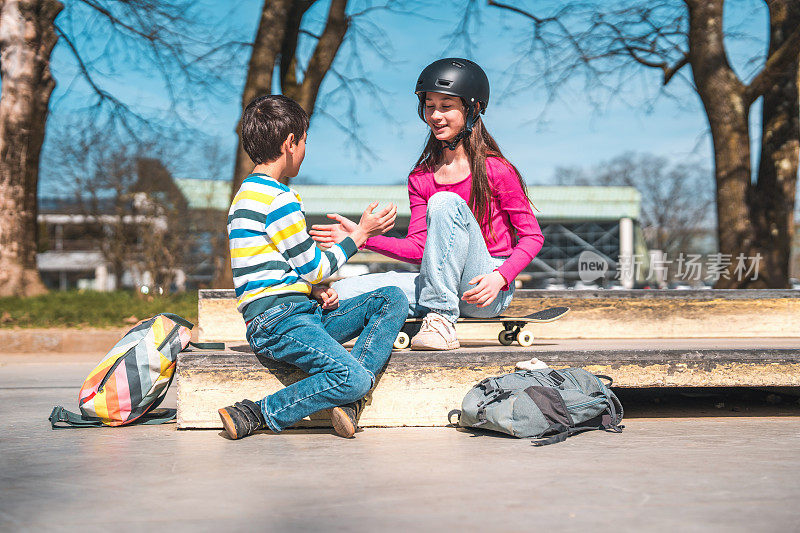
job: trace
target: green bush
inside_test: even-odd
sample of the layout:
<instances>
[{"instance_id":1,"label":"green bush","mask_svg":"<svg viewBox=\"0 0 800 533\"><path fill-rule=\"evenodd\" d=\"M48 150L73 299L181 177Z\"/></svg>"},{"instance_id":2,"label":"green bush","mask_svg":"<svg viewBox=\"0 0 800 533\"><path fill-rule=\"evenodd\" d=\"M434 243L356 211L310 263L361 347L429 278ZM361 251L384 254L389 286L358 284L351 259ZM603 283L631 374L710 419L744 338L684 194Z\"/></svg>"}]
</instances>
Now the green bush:
<instances>
[{"instance_id":1,"label":"green bush","mask_svg":"<svg viewBox=\"0 0 800 533\"><path fill-rule=\"evenodd\" d=\"M0 298L0 327L5 328L94 327L103 328L126 327L137 321L162 312L172 312L197 324L197 309L198 299L196 291L167 295L146 296L127 291L104 292L86 291L55 291L41 296L26 298Z\"/></svg>"}]
</instances>

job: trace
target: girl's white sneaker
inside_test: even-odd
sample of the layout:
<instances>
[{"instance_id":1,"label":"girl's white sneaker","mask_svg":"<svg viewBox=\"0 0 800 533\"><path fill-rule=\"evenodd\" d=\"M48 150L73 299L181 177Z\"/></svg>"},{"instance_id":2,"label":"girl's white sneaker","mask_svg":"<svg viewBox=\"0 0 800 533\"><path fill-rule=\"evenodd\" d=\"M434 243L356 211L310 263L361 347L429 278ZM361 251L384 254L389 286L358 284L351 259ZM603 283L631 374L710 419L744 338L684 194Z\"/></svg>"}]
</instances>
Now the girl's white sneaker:
<instances>
[{"instance_id":1,"label":"girl's white sneaker","mask_svg":"<svg viewBox=\"0 0 800 533\"><path fill-rule=\"evenodd\" d=\"M411 350L450 350L459 348L460 344L456 334L454 324L442 316L437 313L429 312L423 319L422 325L420 330L411 340Z\"/></svg>"}]
</instances>

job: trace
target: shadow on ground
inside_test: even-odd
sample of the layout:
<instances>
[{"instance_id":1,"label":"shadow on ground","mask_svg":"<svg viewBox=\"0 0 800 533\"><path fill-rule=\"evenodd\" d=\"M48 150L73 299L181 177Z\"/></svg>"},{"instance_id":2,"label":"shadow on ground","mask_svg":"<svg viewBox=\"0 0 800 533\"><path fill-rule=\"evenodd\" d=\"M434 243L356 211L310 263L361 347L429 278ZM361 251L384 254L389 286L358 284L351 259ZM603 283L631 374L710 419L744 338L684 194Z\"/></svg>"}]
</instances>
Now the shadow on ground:
<instances>
[{"instance_id":1,"label":"shadow on ground","mask_svg":"<svg viewBox=\"0 0 800 533\"><path fill-rule=\"evenodd\" d=\"M777 416L800 416L800 387L762 388L738 387L708 387L702 388L667 387L663 388L615 388L615 392L622 402L625 409L625 418L674 418L697 417L754 417Z\"/></svg>"}]
</instances>

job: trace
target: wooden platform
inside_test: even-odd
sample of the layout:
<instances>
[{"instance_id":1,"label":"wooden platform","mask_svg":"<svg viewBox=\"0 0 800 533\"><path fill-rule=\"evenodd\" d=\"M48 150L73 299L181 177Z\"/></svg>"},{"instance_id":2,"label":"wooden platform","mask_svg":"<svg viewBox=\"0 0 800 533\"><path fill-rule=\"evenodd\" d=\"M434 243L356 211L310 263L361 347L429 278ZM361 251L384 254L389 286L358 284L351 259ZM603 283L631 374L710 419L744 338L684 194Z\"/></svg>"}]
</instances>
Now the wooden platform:
<instances>
[{"instance_id":1,"label":"wooden platform","mask_svg":"<svg viewBox=\"0 0 800 533\"><path fill-rule=\"evenodd\" d=\"M363 426L439 426L447 424L446 415L449 410L459 407L464 394L476 383L485 377L512 371L515 362L535 356L554 367L581 366L592 372L610 375L619 387L726 386L800 386L800 338L721 338L717 339L613 339L538 341L531 348L503 347L496 343L474 343L453 352L414 352L407 350L394 352L361 419ZM220 428L217 409L245 398L256 400L288 384L303 378L304 374L292 367L257 358L247 345L233 342L220 352L183 352L179 357L177 377L178 428ZM326 413L318 413L313 419L300 424L306 428L328 425Z\"/></svg>"}]
</instances>

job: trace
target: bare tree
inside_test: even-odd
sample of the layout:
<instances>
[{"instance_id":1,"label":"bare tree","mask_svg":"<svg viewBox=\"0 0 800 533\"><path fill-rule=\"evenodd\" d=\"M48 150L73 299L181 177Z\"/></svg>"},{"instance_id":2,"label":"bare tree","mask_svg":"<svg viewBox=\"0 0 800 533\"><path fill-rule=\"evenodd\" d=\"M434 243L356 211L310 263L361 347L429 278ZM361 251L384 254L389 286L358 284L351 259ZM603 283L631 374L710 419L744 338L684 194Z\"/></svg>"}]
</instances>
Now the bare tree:
<instances>
[{"instance_id":1,"label":"bare tree","mask_svg":"<svg viewBox=\"0 0 800 533\"><path fill-rule=\"evenodd\" d=\"M139 250L135 261L139 271L149 273L153 287L168 291L175 280L177 271L187 263L189 244L190 240L184 233L189 229L188 202L174 181L171 174L160 160L150 157L136 157L136 181L131 187L129 193L133 200L131 210L135 218L143 221L135 227Z\"/></svg>"},{"instance_id":2,"label":"bare tree","mask_svg":"<svg viewBox=\"0 0 800 533\"><path fill-rule=\"evenodd\" d=\"M686 163L671 165L666 158L645 154L626 153L601 163L588 170L576 167L558 168L555 173L556 182L565 185L588 185L627 186L636 188L642 196L641 223L650 248L661 250L672 256L687 251L691 241L700 230L711 228L713 223L709 214L713 201L713 195L708 178L711 172L701 166Z\"/></svg>"},{"instance_id":3,"label":"bare tree","mask_svg":"<svg viewBox=\"0 0 800 533\"><path fill-rule=\"evenodd\" d=\"M360 55L364 46L385 60L389 59L386 51L389 45L382 33L365 15L377 10L400 11L399 2L394 0L355 2L344 0L332 0L324 20L322 31L317 35L307 29L306 13L318 0L277 0L264 2L259 25L254 41L242 97L242 109L257 96L271 93L276 85L279 92L294 99L312 116L316 111L321 84L329 74L336 80L336 86L326 95L330 100L345 95L347 123L343 123L335 114L324 109L318 110L328 117L362 148L368 150L367 146L360 142L354 131L359 126L355 109L357 101L356 92L373 97L376 104L382 107L382 100L374 95L380 92L377 86L366 74ZM232 190L232 196L237 191L243 179L253 165L239 141ZM351 69L335 67L334 62L348 34L353 50L347 60ZM298 46L302 37L315 43L307 61L302 61Z\"/></svg>"},{"instance_id":4,"label":"bare tree","mask_svg":"<svg viewBox=\"0 0 800 533\"><path fill-rule=\"evenodd\" d=\"M661 74L663 87L679 77L688 83L701 99L713 139L719 250L734 257L762 255L760 279L736 281L733 260L727 278L720 278L717 288L752 287L788 287L790 245L794 229L792 222L800 148L800 125L798 121L798 65L800 61L800 4L795 0L766 0L770 22L770 42L766 58L747 84L738 77L729 63L723 27L723 0L672 0L598 3L568 2L558 4L554 11L545 15L505 2L487 0L488 5L525 18L531 23L530 48L515 68L518 81L525 82L524 70L531 70L528 60L536 62L535 70L553 95L566 81L580 74L591 88L605 87L615 91L640 69L655 70ZM763 96L762 140L758 173L751 168L749 112L754 102Z\"/></svg>"},{"instance_id":5,"label":"bare tree","mask_svg":"<svg viewBox=\"0 0 800 533\"><path fill-rule=\"evenodd\" d=\"M264 2L259 25L254 41L242 97L242 108L259 95L271 94L276 84L279 92L294 99L311 115L316 111L321 83L330 73L338 84L327 96L333 100L344 95L348 124L341 122L334 113L322 110L347 136L364 150L370 150L357 136L358 123L356 111L357 91L374 98L375 104L382 105L376 85L364 73L364 66L360 63L359 52L356 48L350 59L354 64L356 75L334 68L334 62L347 35L353 35L352 43L355 48L359 40L366 43L377 54L388 59L384 51L387 45L381 34L364 16L375 10L396 10L398 2L391 0L375 3L369 1L360 3L356 11L348 10L354 3L347 0L331 0L322 30L318 35L309 31L304 23L304 16L318 0L276 0ZM231 194L231 199L254 164L242 147L240 138L237 150ZM227 258L214 282L215 286L233 286L228 246L219 252ZM303 64L297 47L302 36L315 42L309 60Z\"/></svg>"},{"instance_id":6,"label":"bare tree","mask_svg":"<svg viewBox=\"0 0 800 533\"><path fill-rule=\"evenodd\" d=\"M59 39L73 59L76 70L95 96L89 107L94 113L93 122L105 116L110 127L118 126L130 133L135 133L154 119L138 112L103 83L116 72L111 55L120 60L119 53L128 66L139 65L147 76L158 73L174 103L187 96L186 88L208 83L215 78L209 71L201 68L226 49L223 45L210 47L199 37L205 34L192 22L193 3L187 0L76 0L63 5L57 0L0 0L0 74L2 78L2 93L0 97L0 199L3 207L0 211L0 295L29 295L44 292L35 264L37 197L40 157L52 92L55 85L50 69L51 52ZM116 54L103 54L103 50L114 50Z\"/></svg>"},{"instance_id":7,"label":"bare tree","mask_svg":"<svg viewBox=\"0 0 800 533\"><path fill-rule=\"evenodd\" d=\"M161 159L181 151L172 147L163 148L152 141L135 144L110 138L101 130L81 129L67 123L61 124L53 131L63 139L57 154L49 153L45 160L48 170L59 175L63 188L71 192L73 201L82 217L85 238L93 248L99 250L108 263L117 288L122 286L123 275L127 272L141 277L147 272L153 285L169 289L177 270L187 264L188 252L193 243L192 235L188 233L188 203Z\"/></svg>"}]
</instances>

